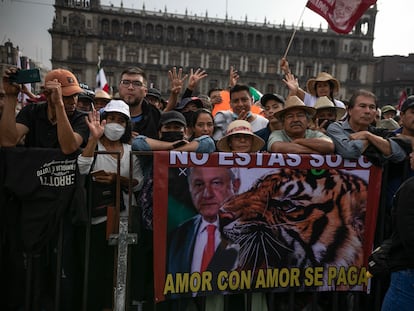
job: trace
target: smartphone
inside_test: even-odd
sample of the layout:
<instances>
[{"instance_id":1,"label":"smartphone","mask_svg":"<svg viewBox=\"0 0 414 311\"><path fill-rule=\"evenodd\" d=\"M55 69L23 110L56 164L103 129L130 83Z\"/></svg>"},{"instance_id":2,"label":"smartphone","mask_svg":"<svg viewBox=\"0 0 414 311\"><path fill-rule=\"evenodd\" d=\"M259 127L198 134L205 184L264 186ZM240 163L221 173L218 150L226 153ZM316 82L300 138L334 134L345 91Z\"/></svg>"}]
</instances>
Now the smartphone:
<instances>
[{"instance_id":1,"label":"smartphone","mask_svg":"<svg viewBox=\"0 0 414 311\"><path fill-rule=\"evenodd\" d=\"M19 70L14 74L9 77L10 82L19 84L34 83L39 82L41 81L40 74L40 70L38 69L29 69L25 70Z\"/></svg>"}]
</instances>

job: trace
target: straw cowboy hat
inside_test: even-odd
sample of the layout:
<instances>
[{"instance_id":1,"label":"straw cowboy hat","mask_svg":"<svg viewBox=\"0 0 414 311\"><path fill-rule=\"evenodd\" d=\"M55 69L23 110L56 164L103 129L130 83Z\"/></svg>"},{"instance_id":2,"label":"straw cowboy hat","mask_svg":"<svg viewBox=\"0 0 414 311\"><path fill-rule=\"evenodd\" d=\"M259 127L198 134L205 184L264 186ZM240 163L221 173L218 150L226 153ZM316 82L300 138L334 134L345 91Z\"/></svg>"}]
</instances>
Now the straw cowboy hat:
<instances>
[{"instance_id":1,"label":"straw cowboy hat","mask_svg":"<svg viewBox=\"0 0 414 311\"><path fill-rule=\"evenodd\" d=\"M265 143L263 139L256 135L252 131L251 124L244 120L235 120L229 124L227 128L226 135L221 138L217 143L217 149L220 151L228 151L226 152L232 151L229 145L229 137L236 134L245 134L249 135L253 137L252 152L258 151L263 147Z\"/></svg>"},{"instance_id":2,"label":"straw cowboy hat","mask_svg":"<svg viewBox=\"0 0 414 311\"><path fill-rule=\"evenodd\" d=\"M312 78L307 81L306 86L307 87L307 91L314 96L317 96L315 86L316 86L316 82L321 82L332 81L333 85L334 85L333 90L334 93L337 93L339 91L340 85L339 81L332 76L326 72L322 72L318 74L316 78Z\"/></svg>"},{"instance_id":3,"label":"straw cowboy hat","mask_svg":"<svg viewBox=\"0 0 414 311\"><path fill-rule=\"evenodd\" d=\"M336 120L340 120L344 116L346 112L345 108L336 106L335 105L327 96L321 96L323 97L319 97L316 102L314 107L316 110L317 111L323 109L330 108L334 108L336 111Z\"/></svg>"},{"instance_id":4,"label":"straw cowboy hat","mask_svg":"<svg viewBox=\"0 0 414 311\"><path fill-rule=\"evenodd\" d=\"M314 108L306 106L302 100L299 97L295 96L291 96L286 99L284 109L274 114L275 117L279 119L288 111L295 108L297 109L298 108L302 109L308 113L312 117L315 115L316 111Z\"/></svg>"}]
</instances>

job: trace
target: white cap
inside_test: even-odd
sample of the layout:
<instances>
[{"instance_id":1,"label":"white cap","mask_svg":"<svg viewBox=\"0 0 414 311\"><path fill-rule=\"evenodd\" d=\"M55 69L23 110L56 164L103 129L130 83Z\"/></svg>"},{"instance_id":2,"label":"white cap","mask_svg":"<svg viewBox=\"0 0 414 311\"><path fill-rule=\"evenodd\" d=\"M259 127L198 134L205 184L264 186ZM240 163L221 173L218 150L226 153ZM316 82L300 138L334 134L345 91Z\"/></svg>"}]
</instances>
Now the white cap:
<instances>
[{"instance_id":1,"label":"white cap","mask_svg":"<svg viewBox=\"0 0 414 311\"><path fill-rule=\"evenodd\" d=\"M104 112L119 112L125 115L130 119L130 113L129 106L122 100L111 100L103 109Z\"/></svg>"}]
</instances>

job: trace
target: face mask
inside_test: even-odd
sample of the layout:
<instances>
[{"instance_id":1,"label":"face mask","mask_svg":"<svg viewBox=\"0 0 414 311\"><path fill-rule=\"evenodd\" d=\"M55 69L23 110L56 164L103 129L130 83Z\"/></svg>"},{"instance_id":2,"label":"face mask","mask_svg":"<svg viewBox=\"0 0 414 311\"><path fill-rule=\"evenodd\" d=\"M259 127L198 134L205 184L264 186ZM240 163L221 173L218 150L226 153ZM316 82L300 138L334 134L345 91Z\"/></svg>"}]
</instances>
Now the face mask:
<instances>
[{"instance_id":1,"label":"face mask","mask_svg":"<svg viewBox=\"0 0 414 311\"><path fill-rule=\"evenodd\" d=\"M112 141L116 141L120 139L124 134L125 132L125 128L121 125L117 123L107 123L104 128L104 134L108 139Z\"/></svg>"},{"instance_id":2,"label":"face mask","mask_svg":"<svg viewBox=\"0 0 414 311\"><path fill-rule=\"evenodd\" d=\"M161 137L160 139L161 141L174 142L179 140L183 140L184 136L184 133L180 131L171 131L169 132L161 132Z\"/></svg>"},{"instance_id":3,"label":"face mask","mask_svg":"<svg viewBox=\"0 0 414 311\"><path fill-rule=\"evenodd\" d=\"M252 113L249 111L246 116L246 120L252 116ZM238 115L237 114L233 112L233 119L236 120L238 119Z\"/></svg>"}]
</instances>

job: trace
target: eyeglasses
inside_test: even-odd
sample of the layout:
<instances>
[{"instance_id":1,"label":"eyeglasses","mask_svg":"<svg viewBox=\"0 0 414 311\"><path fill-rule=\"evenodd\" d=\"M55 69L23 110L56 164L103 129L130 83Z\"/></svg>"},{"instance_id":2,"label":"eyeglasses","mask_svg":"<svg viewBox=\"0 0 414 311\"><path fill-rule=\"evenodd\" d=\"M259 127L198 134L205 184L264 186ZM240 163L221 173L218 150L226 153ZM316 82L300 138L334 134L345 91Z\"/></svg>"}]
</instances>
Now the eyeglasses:
<instances>
[{"instance_id":1,"label":"eyeglasses","mask_svg":"<svg viewBox=\"0 0 414 311\"><path fill-rule=\"evenodd\" d=\"M132 84L133 87L140 87L145 86L144 83L138 80L121 80L120 82L123 87L128 87Z\"/></svg>"}]
</instances>

